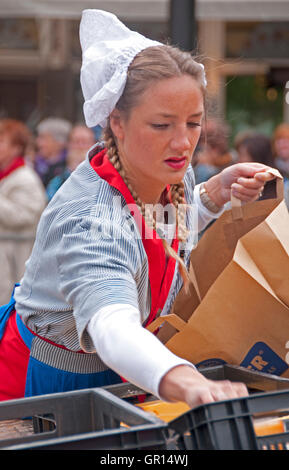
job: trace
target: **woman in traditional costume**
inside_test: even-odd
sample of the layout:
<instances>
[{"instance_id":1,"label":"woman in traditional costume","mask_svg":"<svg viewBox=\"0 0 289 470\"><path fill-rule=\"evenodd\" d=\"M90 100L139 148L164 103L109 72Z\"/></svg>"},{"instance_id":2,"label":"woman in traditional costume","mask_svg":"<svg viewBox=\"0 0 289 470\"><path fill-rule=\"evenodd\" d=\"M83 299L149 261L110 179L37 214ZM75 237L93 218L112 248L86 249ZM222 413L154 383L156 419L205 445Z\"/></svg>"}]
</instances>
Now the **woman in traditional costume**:
<instances>
[{"instance_id":1,"label":"woman in traditional costume","mask_svg":"<svg viewBox=\"0 0 289 470\"><path fill-rule=\"evenodd\" d=\"M156 336L144 328L157 317L168 313L176 296L183 284L188 285L187 268L190 254L196 239L195 215L197 210L198 230L202 230L211 220L220 216L232 192L244 202L256 200L269 176L264 165L240 164L227 168L201 186L195 186L191 160L199 138L204 114L205 75L203 66L192 58L190 54L146 38L128 29L112 13L96 10L84 10L81 23L80 36L83 53L81 80L85 100L84 111L87 127L101 125L104 129L104 146L98 144L89 151L86 159L61 187L44 212L39 223L36 241L23 278L16 288L9 305L2 307L3 336L0 345L1 400L106 385L119 382L124 378L165 401L183 401L191 405L244 395L248 392L243 384L208 380L192 364L169 351Z\"/></svg>"}]
</instances>

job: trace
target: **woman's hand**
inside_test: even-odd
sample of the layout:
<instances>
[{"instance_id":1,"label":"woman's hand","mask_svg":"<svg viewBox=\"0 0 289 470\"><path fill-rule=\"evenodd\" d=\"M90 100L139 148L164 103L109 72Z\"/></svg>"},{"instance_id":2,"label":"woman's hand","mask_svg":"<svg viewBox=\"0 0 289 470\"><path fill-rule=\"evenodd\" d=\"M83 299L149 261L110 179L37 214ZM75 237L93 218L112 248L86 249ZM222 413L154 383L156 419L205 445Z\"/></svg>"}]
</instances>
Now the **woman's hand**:
<instances>
[{"instance_id":1,"label":"woman's hand","mask_svg":"<svg viewBox=\"0 0 289 470\"><path fill-rule=\"evenodd\" d=\"M264 188L264 184L268 181L274 178L268 171L271 167L258 163L239 163L227 167L218 174L209 179L205 184L207 190L210 197L218 206L222 207L226 202L230 201L231 195L231 189L234 196L244 202L251 202L258 199Z\"/></svg>"},{"instance_id":2,"label":"woman's hand","mask_svg":"<svg viewBox=\"0 0 289 470\"><path fill-rule=\"evenodd\" d=\"M162 378L159 388L159 393L162 398L167 401L179 401L186 402L191 408L202 404L229 399L243 397L248 395L248 390L244 384L236 382L231 382L227 380L219 381L214 381L206 379L203 375L190 366L182 365L172 369Z\"/></svg>"}]
</instances>

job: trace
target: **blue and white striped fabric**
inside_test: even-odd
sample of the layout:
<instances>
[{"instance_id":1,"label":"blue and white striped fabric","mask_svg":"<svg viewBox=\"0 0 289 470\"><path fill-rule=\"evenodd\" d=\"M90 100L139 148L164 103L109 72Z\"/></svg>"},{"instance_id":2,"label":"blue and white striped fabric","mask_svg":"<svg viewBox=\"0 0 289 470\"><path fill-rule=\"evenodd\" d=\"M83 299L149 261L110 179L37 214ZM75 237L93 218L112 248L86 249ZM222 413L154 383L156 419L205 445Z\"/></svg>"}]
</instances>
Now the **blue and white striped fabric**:
<instances>
[{"instance_id":1,"label":"blue and white striped fabric","mask_svg":"<svg viewBox=\"0 0 289 470\"><path fill-rule=\"evenodd\" d=\"M37 334L74 351L82 349L88 352L95 352L93 344L86 330L86 326L93 315L102 307L113 304L129 304L139 309L143 323L150 312L150 292L147 257L140 237L135 236L137 228L123 198L118 191L98 176L90 164L88 155L86 159L72 174L59 190L44 211L39 224L35 244L30 258L26 264L26 272L15 292L16 310L26 325ZM182 284L177 268L167 301L162 313L168 312ZM185 176L186 199L189 204L193 204L194 173L190 166ZM193 233L184 247L187 262L192 247ZM191 227L192 221L189 216L187 224Z\"/></svg>"}]
</instances>

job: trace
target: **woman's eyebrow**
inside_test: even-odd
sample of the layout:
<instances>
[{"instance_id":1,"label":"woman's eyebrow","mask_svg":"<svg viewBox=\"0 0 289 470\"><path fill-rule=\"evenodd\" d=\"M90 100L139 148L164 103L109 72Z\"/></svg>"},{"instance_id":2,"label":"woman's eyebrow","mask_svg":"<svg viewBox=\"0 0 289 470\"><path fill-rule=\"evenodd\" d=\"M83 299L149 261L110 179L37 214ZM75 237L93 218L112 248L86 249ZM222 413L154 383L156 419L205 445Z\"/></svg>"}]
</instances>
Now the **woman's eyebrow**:
<instances>
[{"instance_id":1,"label":"woman's eyebrow","mask_svg":"<svg viewBox=\"0 0 289 470\"><path fill-rule=\"evenodd\" d=\"M201 112L191 114L189 117L201 117L203 115L203 111L199 111Z\"/></svg>"},{"instance_id":2,"label":"woman's eyebrow","mask_svg":"<svg viewBox=\"0 0 289 470\"><path fill-rule=\"evenodd\" d=\"M165 118L170 118L175 117L177 116L173 114L163 113L157 113L156 116L164 117ZM189 118L194 118L201 117L203 115L203 111L199 111L201 112L194 113L190 115L189 114Z\"/></svg>"}]
</instances>

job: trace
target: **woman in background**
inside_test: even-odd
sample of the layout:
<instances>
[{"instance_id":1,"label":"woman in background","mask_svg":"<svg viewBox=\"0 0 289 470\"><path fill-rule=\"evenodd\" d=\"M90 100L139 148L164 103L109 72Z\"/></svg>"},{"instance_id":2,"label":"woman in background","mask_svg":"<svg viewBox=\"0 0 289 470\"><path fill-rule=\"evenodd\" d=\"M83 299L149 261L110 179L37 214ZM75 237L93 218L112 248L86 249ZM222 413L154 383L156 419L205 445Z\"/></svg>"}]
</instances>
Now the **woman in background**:
<instances>
[{"instance_id":1,"label":"woman in background","mask_svg":"<svg viewBox=\"0 0 289 470\"><path fill-rule=\"evenodd\" d=\"M20 281L25 269L25 263L30 255L34 241L37 226L40 216L46 205L45 193L40 180L32 168L26 164L25 154L32 137L28 128L20 121L8 118L0 120L0 264L1 268L0 285L0 303L3 304L9 301L14 284Z\"/></svg>"},{"instance_id":2,"label":"woman in background","mask_svg":"<svg viewBox=\"0 0 289 470\"><path fill-rule=\"evenodd\" d=\"M271 139L265 135L258 133L253 133L243 139L238 147L238 161L242 163L247 162L258 162L272 167L274 165Z\"/></svg>"},{"instance_id":3,"label":"woman in background","mask_svg":"<svg viewBox=\"0 0 289 470\"><path fill-rule=\"evenodd\" d=\"M77 125L73 126L69 136L67 148L66 166L61 173L50 180L47 186L46 191L47 197L49 201L50 201L56 192L68 178L78 165L85 159L87 152L95 143L95 138L93 130L84 125L80 124L75 124Z\"/></svg>"}]
</instances>

